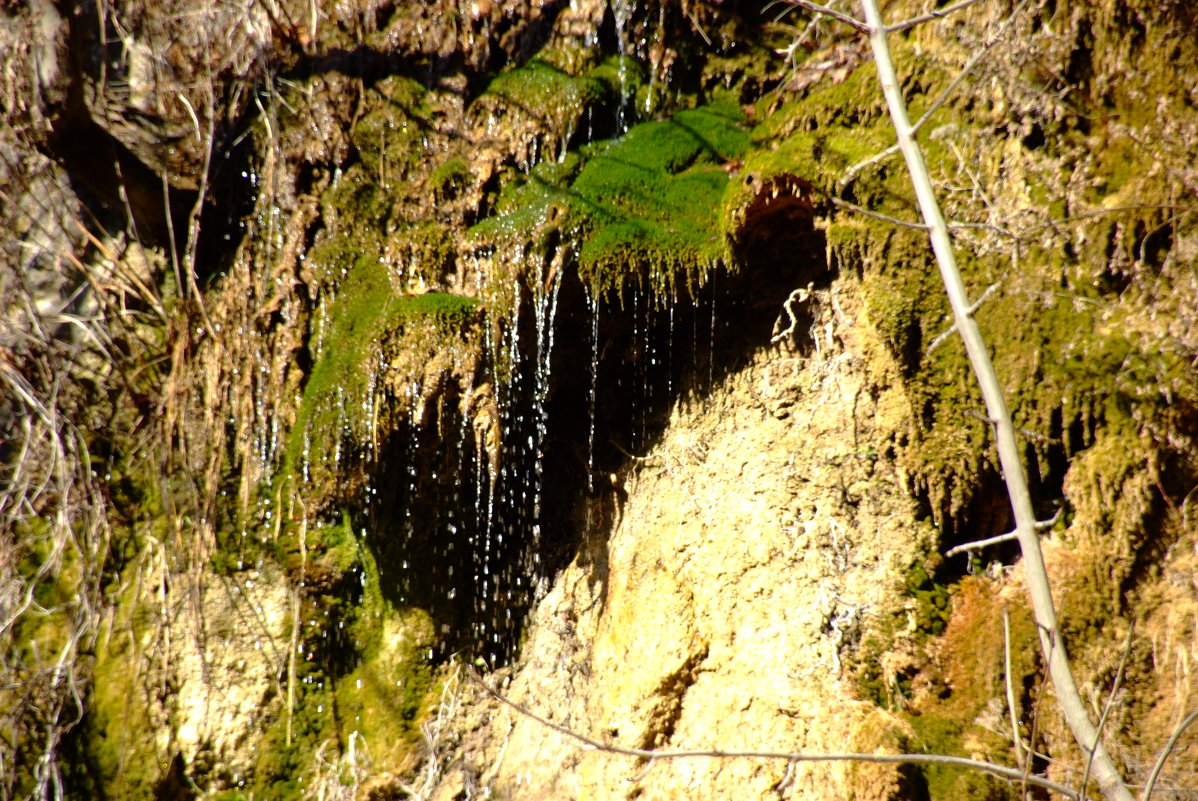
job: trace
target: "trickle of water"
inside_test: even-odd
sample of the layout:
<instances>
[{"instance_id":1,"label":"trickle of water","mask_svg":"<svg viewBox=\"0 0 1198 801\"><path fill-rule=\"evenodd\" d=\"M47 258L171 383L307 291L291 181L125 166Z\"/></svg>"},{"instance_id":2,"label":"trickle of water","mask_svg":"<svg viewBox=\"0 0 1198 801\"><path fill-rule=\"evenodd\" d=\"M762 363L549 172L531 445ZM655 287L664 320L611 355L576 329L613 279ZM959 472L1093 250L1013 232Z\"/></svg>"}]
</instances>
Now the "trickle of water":
<instances>
[{"instance_id":1,"label":"trickle of water","mask_svg":"<svg viewBox=\"0 0 1198 801\"><path fill-rule=\"evenodd\" d=\"M668 307L668 319L666 361L666 397L668 403L672 397L672 381L674 341L674 331L675 303L670 303Z\"/></svg>"},{"instance_id":2,"label":"trickle of water","mask_svg":"<svg viewBox=\"0 0 1198 801\"><path fill-rule=\"evenodd\" d=\"M711 277L712 296L711 303L711 309L710 326L708 348L708 379L707 384L710 389L714 383L714 356L715 352L717 292L716 287L717 273L713 271Z\"/></svg>"},{"instance_id":3,"label":"trickle of water","mask_svg":"<svg viewBox=\"0 0 1198 801\"><path fill-rule=\"evenodd\" d=\"M369 458L372 463L376 463L378 458L376 437L378 416L376 397L376 391L381 369L371 369L367 377L365 392L362 401L363 410L365 418L368 422L369 438L368 442L369 452Z\"/></svg>"},{"instance_id":4,"label":"trickle of water","mask_svg":"<svg viewBox=\"0 0 1198 801\"><path fill-rule=\"evenodd\" d=\"M571 121L562 136L560 143L557 159L558 163L564 163L568 154L568 147L570 142L574 137L577 127L577 121Z\"/></svg>"},{"instance_id":5,"label":"trickle of water","mask_svg":"<svg viewBox=\"0 0 1198 801\"><path fill-rule=\"evenodd\" d=\"M656 372L656 354L653 348L651 332L652 308L653 303L652 290L647 288L644 300L644 320L640 330L643 340L640 347L642 356L640 368L638 372L640 378L639 403L639 437L636 447L638 451L648 442L648 412L652 402L652 382ZM634 316L640 316L639 304L634 310Z\"/></svg>"},{"instance_id":6,"label":"trickle of water","mask_svg":"<svg viewBox=\"0 0 1198 801\"><path fill-rule=\"evenodd\" d=\"M539 556L540 520L543 480L543 447L548 427L548 409L547 402L549 393L558 295L561 283L559 271L551 275L551 286L536 293L535 316L537 335L537 353L535 399L536 441L530 443L534 457L534 471L532 549L534 556Z\"/></svg>"},{"instance_id":7,"label":"trickle of water","mask_svg":"<svg viewBox=\"0 0 1198 801\"><path fill-rule=\"evenodd\" d=\"M619 96L616 113L616 136L621 135L627 131L629 122L626 118L626 109L629 104L627 66L625 56L627 55L628 45L626 30L631 18L633 10L632 4L624 0L613 0L611 6L615 22L616 35L617 39Z\"/></svg>"},{"instance_id":8,"label":"trickle of water","mask_svg":"<svg viewBox=\"0 0 1198 801\"><path fill-rule=\"evenodd\" d=\"M597 389L597 379L599 348L599 302L597 296L588 296L591 320L591 352L589 406L588 412L589 418L587 469L588 493L594 494L594 450Z\"/></svg>"}]
</instances>

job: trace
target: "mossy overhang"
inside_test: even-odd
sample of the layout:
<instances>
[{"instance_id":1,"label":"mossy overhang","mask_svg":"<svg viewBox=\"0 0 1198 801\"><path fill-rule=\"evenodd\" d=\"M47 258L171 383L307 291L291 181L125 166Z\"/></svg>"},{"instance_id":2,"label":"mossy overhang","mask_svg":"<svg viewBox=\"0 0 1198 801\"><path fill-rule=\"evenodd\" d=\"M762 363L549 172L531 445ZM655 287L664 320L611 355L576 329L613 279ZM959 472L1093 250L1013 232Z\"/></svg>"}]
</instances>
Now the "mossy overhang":
<instances>
[{"instance_id":1,"label":"mossy overhang","mask_svg":"<svg viewBox=\"0 0 1198 801\"><path fill-rule=\"evenodd\" d=\"M648 286L667 293L694 286L714 266L727 260L728 251L720 221L723 197L730 183L729 174L750 145L744 112L731 98L725 96L703 106L678 112L666 119L640 123L619 138L596 142L566 156L560 164L543 164L506 188L496 203L497 214L476 224L470 232L480 248L499 243L535 244L563 236L576 247L578 274L594 295L621 294L629 288Z\"/></svg>"}]
</instances>

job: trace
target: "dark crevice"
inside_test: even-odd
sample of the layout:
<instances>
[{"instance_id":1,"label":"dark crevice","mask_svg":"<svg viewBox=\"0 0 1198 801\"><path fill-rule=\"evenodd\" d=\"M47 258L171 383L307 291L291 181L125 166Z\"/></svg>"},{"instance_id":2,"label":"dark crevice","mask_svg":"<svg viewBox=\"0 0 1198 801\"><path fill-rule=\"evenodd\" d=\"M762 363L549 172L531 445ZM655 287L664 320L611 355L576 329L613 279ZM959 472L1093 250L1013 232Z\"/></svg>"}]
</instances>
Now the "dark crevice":
<instances>
[{"instance_id":1,"label":"dark crevice","mask_svg":"<svg viewBox=\"0 0 1198 801\"><path fill-rule=\"evenodd\" d=\"M102 235L130 229L133 237L148 245L170 249L173 226L176 252L181 253L186 235L188 216L197 196L196 191L175 189L137 158L129 149L93 120L82 99L82 75L75 75L66 101L52 119L50 132L44 144L46 155L58 162L67 174L73 190L88 209L91 221Z\"/></svg>"},{"instance_id":2,"label":"dark crevice","mask_svg":"<svg viewBox=\"0 0 1198 801\"><path fill-rule=\"evenodd\" d=\"M479 454L470 420L462 419L457 387L424 388L426 419L399 424L379 448L379 460L370 469L370 503L367 543L378 565L383 594L397 607L414 606L428 610L438 625L438 650L444 654L464 651L501 665L515 656L527 613L554 575L579 554L594 569L592 579L602 585L606 535L623 511L622 481L632 463L659 443L674 404L705 395L769 343L784 302L796 287L826 286L833 277L825 262L826 248L803 182L793 179L771 187L751 205L735 243L736 270L715 269L704 282L669 297L643 288L593 300L572 267L562 268L558 286L523 287L523 302L509 337L520 343L517 353L492 352L493 370L510 376L497 390L503 421L503 452L492 493L486 454ZM553 346L547 372L540 362L551 316ZM808 324L796 326L797 349L809 351Z\"/></svg>"},{"instance_id":3,"label":"dark crevice","mask_svg":"<svg viewBox=\"0 0 1198 801\"><path fill-rule=\"evenodd\" d=\"M103 237L127 232L131 239L166 251L169 261L184 263L189 247L190 219L197 202L202 175L187 175L187 166L181 163L182 177L171 177L142 158L147 154L171 153L176 148L155 129L154 120L144 120L134 114L121 122L134 132L125 137L137 143L137 153L98 119L85 98L104 77L104 66L116 58L112 51L122 41L109 30L107 41L97 33L95 15L71 14L65 89L60 102L50 110L50 127L40 148L63 168L75 193L87 210L86 221L94 234ZM244 218L253 210L257 189L246 179L253 156L252 141L241 135L248 123L243 113L229 108L228 115L241 120L218 127L199 222L195 264L204 271L195 278L202 284L227 266L244 234Z\"/></svg>"}]
</instances>

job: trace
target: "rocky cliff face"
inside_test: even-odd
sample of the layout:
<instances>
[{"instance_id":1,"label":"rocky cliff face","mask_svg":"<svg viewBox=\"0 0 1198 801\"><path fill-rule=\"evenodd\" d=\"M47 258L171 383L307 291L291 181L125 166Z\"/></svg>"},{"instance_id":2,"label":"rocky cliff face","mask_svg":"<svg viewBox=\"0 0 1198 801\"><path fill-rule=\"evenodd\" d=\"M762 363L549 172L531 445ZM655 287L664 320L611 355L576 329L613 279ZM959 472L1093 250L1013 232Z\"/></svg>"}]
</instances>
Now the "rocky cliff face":
<instances>
[{"instance_id":1,"label":"rocky cliff face","mask_svg":"<svg viewBox=\"0 0 1198 801\"><path fill-rule=\"evenodd\" d=\"M1045 681L1014 544L946 552L1006 532L1011 519L989 429L896 156L876 158L893 140L867 49L850 27L752 3L475 2L221 5L31 3L6 17L3 295L2 600L4 797L541 798L1012 798L1019 784L948 766L665 756L676 750L955 755L987 760L1079 787L1087 770ZM927 118L921 137L1021 437L1068 647L1095 720L1128 781L1142 783L1193 702L1188 665L1194 654L1198 276L1194 17L1179 4L1103 4L1067 9L1045 2L977 3L891 35L908 102ZM1174 798L1196 795L1191 731L1181 733L1161 776ZM616 748L659 751L657 760L582 745L562 728ZM894 21L926 12L923 3L888 7Z\"/></svg>"}]
</instances>

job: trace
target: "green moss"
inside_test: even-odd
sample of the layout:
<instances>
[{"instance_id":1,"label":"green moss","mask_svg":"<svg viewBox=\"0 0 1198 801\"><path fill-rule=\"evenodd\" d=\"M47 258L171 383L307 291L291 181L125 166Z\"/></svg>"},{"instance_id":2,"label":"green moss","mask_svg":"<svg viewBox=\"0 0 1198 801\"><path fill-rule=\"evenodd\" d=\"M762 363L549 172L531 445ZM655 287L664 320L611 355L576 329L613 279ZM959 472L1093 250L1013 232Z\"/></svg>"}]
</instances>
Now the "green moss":
<instances>
[{"instance_id":1,"label":"green moss","mask_svg":"<svg viewBox=\"0 0 1198 801\"><path fill-rule=\"evenodd\" d=\"M351 140L362 162L383 186L406 177L409 170L419 164L424 154L423 139L428 123L429 112L424 99L425 89L416 81L400 76L390 76L374 85L369 110L353 126Z\"/></svg>"},{"instance_id":2,"label":"green moss","mask_svg":"<svg viewBox=\"0 0 1198 801\"><path fill-rule=\"evenodd\" d=\"M562 214L570 202L570 185L582 167L583 159L576 153L569 153L563 160L540 162L524 177L506 182L494 205L494 214L480 221L470 229L470 234L476 241L531 244L535 247L542 244L541 240L560 223Z\"/></svg>"},{"instance_id":3,"label":"green moss","mask_svg":"<svg viewBox=\"0 0 1198 801\"><path fill-rule=\"evenodd\" d=\"M590 229L580 252L579 273L598 292L622 290L631 277L633 284L644 280L633 271L648 269L651 282L659 288L674 291L714 266L726 253L718 222L718 208L729 179L723 171L705 164L672 176L620 160L618 155L602 156L588 164L575 185L577 205L585 210L577 219L582 230Z\"/></svg>"},{"instance_id":4,"label":"green moss","mask_svg":"<svg viewBox=\"0 0 1198 801\"><path fill-rule=\"evenodd\" d=\"M922 563L915 563L908 570L906 576L906 592L914 601L915 629L920 637L937 636L943 632L949 618L949 594L945 586L934 581Z\"/></svg>"},{"instance_id":5,"label":"green moss","mask_svg":"<svg viewBox=\"0 0 1198 801\"><path fill-rule=\"evenodd\" d=\"M161 750L155 738L158 729L152 722L149 710L151 688L146 680L142 648L155 624L154 615L138 597L137 584L131 577L139 568L130 565L128 578L115 609L116 613L96 645L89 710L83 722L82 757L88 768L88 780L99 785L107 797L150 800L157 783L169 766L170 755Z\"/></svg>"},{"instance_id":6,"label":"green moss","mask_svg":"<svg viewBox=\"0 0 1198 801\"><path fill-rule=\"evenodd\" d=\"M330 290L336 284L331 278L349 273L357 260L365 254L381 254L384 240L389 237L392 228L393 204L391 197L367 173L361 165L354 165L322 195L322 211L326 231L309 253L307 260L321 268L321 284L329 284Z\"/></svg>"},{"instance_id":7,"label":"green moss","mask_svg":"<svg viewBox=\"0 0 1198 801\"><path fill-rule=\"evenodd\" d=\"M315 362L304 389L302 401L289 442L288 459L291 469L327 490L335 472L339 469L337 454L344 448L346 458L369 441L371 420L359 410L385 400L378 386L385 365L390 365L394 354L403 348L403 337L408 330L421 334L419 352L436 352L439 346L458 347L464 331L475 329L481 305L476 300L436 292L415 296L396 295L389 271L375 260L362 255L337 285L336 293L318 317L318 333L311 345Z\"/></svg>"},{"instance_id":8,"label":"green moss","mask_svg":"<svg viewBox=\"0 0 1198 801\"><path fill-rule=\"evenodd\" d=\"M862 279L862 294L867 317L903 372L911 376L920 368L924 357L924 349L935 333L925 334L925 328L930 326L931 321L943 317L943 298L927 280L929 265L924 269L916 269L919 264L927 261L926 249L920 235L913 236L907 231L900 232L892 230L882 235L894 246L886 248L891 252L909 254L901 268L868 275Z\"/></svg>"},{"instance_id":9,"label":"green moss","mask_svg":"<svg viewBox=\"0 0 1198 801\"><path fill-rule=\"evenodd\" d=\"M421 737L419 728L433 700L435 675L427 654L435 641L435 630L430 615L419 609L393 607L385 598L375 557L359 535L348 512L336 520L305 528L302 549L298 530L286 530L280 540L281 558L288 572L304 583L299 627L304 643L295 664L292 704L285 704L266 728L251 783L255 795L294 800L303 797L312 775L316 750L324 748L326 760L364 741L373 765L391 768L410 763Z\"/></svg>"},{"instance_id":10,"label":"green moss","mask_svg":"<svg viewBox=\"0 0 1198 801\"><path fill-rule=\"evenodd\" d=\"M435 641L433 623L425 612L413 609L401 611L372 608L375 604L368 601L355 627L355 636L366 644L360 665L337 683L336 699L342 722L341 735L344 741L355 731L367 741L373 758L381 764L399 765L416 750L421 738L419 726L427 713L434 681L433 668L427 658L427 651Z\"/></svg>"},{"instance_id":11,"label":"green moss","mask_svg":"<svg viewBox=\"0 0 1198 801\"><path fill-rule=\"evenodd\" d=\"M992 761L1010 764L1013 757L1010 737L978 722L988 717L993 719L1005 705L1004 628L1002 621L1004 613L1008 615L1010 635L1011 681L1019 696L1034 681L1038 670L1038 637L1030 612L1021 605L1013 605L999 594L999 587L982 579L968 577L951 588L952 618L935 644L940 658L931 660L920 676L927 689L918 693L904 715L913 730L911 749L929 753L981 757ZM937 801L961 798L1004 799L1017 797L1017 790L979 773L938 766L921 768L927 780L930 798Z\"/></svg>"},{"instance_id":12,"label":"green moss","mask_svg":"<svg viewBox=\"0 0 1198 801\"><path fill-rule=\"evenodd\" d=\"M687 286L725 256L726 246L720 231L720 204L730 179L720 166L744 154L749 137L742 127L743 114L737 105L726 99L703 107L679 112L669 119L637 125L621 138L592 145L559 166L539 167L523 182L505 191L496 206L498 215L475 226L470 233L480 240L519 239L532 243L554 231L565 231L577 241L579 274L595 293L621 292L630 285L649 284L671 291Z\"/></svg>"},{"instance_id":13,"label":"green moss","mask_svg":"<svg viewBox=\"0 0 1198 801\"><path fill-rule=\"evenodd\" d=\"M534 58L496 77L476 103L478 109L484 109L497 121L509 120L530 124L542 134L574 130L589 109L610 106L621 93L634 93L641 83L641 72L633 59L612 57L596 66L593 62L594 52L579 48L565 48L557 50L543 50Z\"/></svg>"},{"instance_id":14,"label":"green moss","mask_svg":"<svg viewBox=\"0 0 1198 801\"><path fill-rule=\"evenodd\" d=\"M432 320L439 330L448 335L459 331L477 321L480 303L477 299L438 292L430 292L420 295L412 295L396 298L395 313L400 324L422 319Z\"/></svg>"},{"instance_id":15,"label":"green moss","mask_svg":"<svg viewBox=\"0 0 1198 801\"><path fill-rule=\"evenodd\" d=\"M914 733L910 740L910 750L923 753L976 758L981 738L991 747L1000 747L1001 739L989 732L980 733L978 727L930 715L906 715ZM978 771L946 766L929 765L920 767L927 783L929 801L955 801L961 799L984 801L1011 801L1020 797L1018 787L993 776Z\"/></svg>"},{"instance_id":16,"label":"green moss","mask_svg":"<svg viewBox=\"0 0 1198 801\"><path fill-rule=\"evenodd\" d=\"M429 176L429 182L439 199L451 199L457 196L469 183L471 176L469 168L464 158L456 156L448 159L439 165Z\"/></svg>"},{"instance_id":17,"label":"green moss","mask_svg":"<svg viewBox=\"0 0 1198 801\"><path fill-rule=\"evenodd\" d=\"M587 78L598 81L612 94L636 98L635 104L637 108L646 108L645 97L642 92L647 91L643 66L635 59L623 54L615 54L607 58L587 72Z\"/></svg>"},{"instance_id":18,"label":"green moss","mask_svg":"<svg viewBox=\"0 0 1198 801\"><path fill-rule=\"evenodd\" d=\"M538 112L547 108L551 111L579 111L602 97L607 88L602 81L590 76L576 77L552 63L546 57L539 57L496 77L488 87L487 94L494 96L525 112Z\"/></svg>"}]
</instances>

